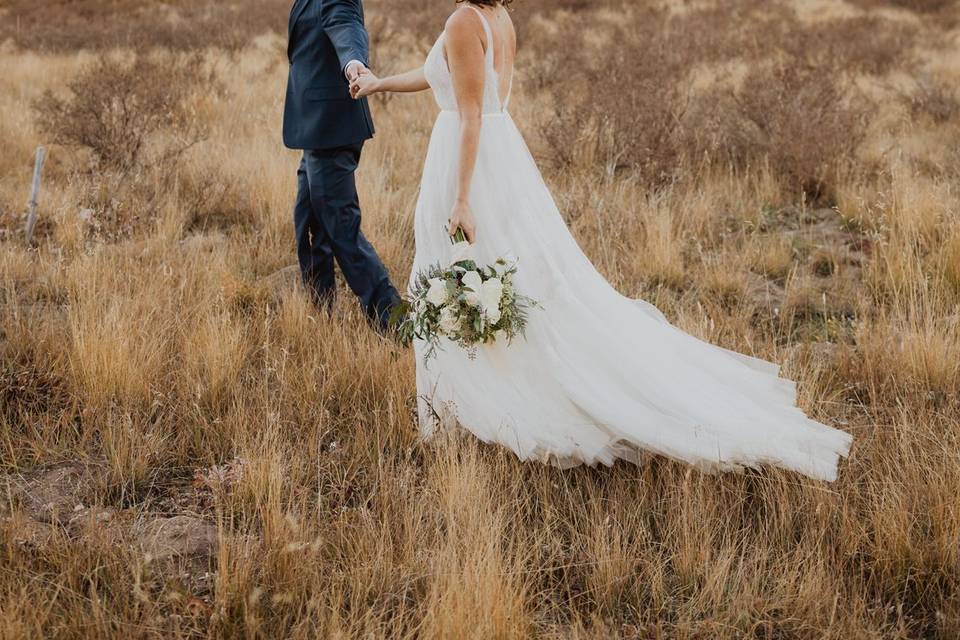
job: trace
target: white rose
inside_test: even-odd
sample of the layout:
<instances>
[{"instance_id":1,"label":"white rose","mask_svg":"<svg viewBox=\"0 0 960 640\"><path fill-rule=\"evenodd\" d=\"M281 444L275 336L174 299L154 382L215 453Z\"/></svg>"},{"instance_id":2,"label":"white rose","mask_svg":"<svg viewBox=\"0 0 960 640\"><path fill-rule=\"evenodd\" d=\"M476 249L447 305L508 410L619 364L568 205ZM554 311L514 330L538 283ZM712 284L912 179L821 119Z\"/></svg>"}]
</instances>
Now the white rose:
<instances>
[{"instance_id":1,"label":"white rose","mask_svg":"<svg viewBox=\"0 0 960 640\"><path fill-rule=\"evenodd\" d=\"M480 293L483 283L481 275L476 271L469 271L463 275L462 281L465 288L470 289L464 292L466 302L472 306L478 306L480 302Z\"/></svg>"},{"instance_id":2,"label":"white rose","mask_svg":"<svg viewBox=\"0 0 960 640\"><path fill-rule=\"evenodd\" d=\"M452 264L464 261L473 261L474 259L473 247L468 241L461 241L452 246Z\"/></svg>"},{"instance_id":3,"label":"white rose","mask_svg":"<svg viewBox=\"0 0 960 640\"><path fill-rule=\"evenodd\" d=\"M434 278L429 281L430 286L428 290L426 298L433 305L438 307L443 305L448 299L448 290L447 283L443 280L439 278Z\"/></svg>"},{"instance_id":4,"label":"white rose","mask_svg":"<svg viewBox=\"0 0 960 640\"><path fill-rule=\"evenodd\" d=\"M460 320L456 311L456 310L450 307L446 307L441 311L440 320L440 328L446 335L451 335L457 332L460 327Z\"/></svg>"},{"instance_id":5,"label":"white rose","mask_svg":"<svg viewBox=\"0 0 960 640\"><path fill-rule=\"evenodd\" d=\"M482 284L480 292L480 305L490 323L495 324L500 321L501 315L500 307L503 291L503 283L497 278L491 278Z\"/></svg>"}]
</instances>

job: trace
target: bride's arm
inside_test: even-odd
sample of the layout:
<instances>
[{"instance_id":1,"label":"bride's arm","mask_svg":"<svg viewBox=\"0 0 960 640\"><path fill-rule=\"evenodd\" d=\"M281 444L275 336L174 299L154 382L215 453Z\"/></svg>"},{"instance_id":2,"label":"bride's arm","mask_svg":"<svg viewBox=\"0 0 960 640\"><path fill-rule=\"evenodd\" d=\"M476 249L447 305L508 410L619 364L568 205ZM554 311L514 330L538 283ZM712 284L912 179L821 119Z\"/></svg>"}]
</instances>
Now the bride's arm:
<instances>
[{"instance_id":1,"label":"bride's arm","mask_svg":"<svg viewBox=\"0 0 960 640\"><path fill-rule=\"evenodd\" d=\"M474 12L461 10L451 17L447 25L446 50L448 63L451 73L460 116L460 137L456 203L450 217L449 231L451 235L461 228L471 243L475 240L475 228L473 214L469 204L469 194L477 159L482 123L483 99L485 76L485 55L480 35L483 31L479 18Z\"/></svg>"},{"instance_id":2,"label":"bride's arm","mask_svg":"<svg viewBox=\"0 0 960 640\"><path fill-rule=\"evenodd\" d=\"M410 93L423 91L429 88L424 72L423 67L404 73L381 79L371 72L364 73L356 78L351 84L351 95L357 99L376 93L389 92Z\"/></svg>"}]
</instances>

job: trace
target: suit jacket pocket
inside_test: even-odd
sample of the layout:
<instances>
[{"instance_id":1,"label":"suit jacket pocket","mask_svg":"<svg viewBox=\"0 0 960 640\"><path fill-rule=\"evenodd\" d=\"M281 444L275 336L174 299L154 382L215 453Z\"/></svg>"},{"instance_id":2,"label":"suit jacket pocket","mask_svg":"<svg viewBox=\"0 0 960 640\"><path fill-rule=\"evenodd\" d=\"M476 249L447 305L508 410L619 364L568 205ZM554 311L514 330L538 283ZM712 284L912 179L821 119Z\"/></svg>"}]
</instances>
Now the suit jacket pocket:
<instances>
[{"instance_id":1,"label":"suit jacket pocket","mask_svg":"<svg viewBox=\"0 0 960 640\"><path fill-rule=\"evenodd\" d=\"M347 100L352 100L349 92L349 88L345 80L344 83L339 85L331 85L307 88L304 92L304 96L307 101Z\"/></svg>"}]
</instances>

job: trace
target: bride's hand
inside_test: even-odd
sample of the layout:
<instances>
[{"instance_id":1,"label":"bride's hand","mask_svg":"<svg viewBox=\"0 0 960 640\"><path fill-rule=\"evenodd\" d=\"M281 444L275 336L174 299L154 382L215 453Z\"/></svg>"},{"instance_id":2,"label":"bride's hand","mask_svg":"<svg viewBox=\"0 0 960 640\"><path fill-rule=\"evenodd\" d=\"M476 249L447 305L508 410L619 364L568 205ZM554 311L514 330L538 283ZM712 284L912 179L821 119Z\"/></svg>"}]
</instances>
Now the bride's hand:
<instances>
[{"instance_id":1,"label":"bride's hand","mask_svg":"<svg viewBox=\"0 0 960 640\"><path fill-rule=\"evenodd\" d=\"M379 91L380 79L374 74L367 69L352 81L350 87L351 96L355 99L359 99L370 95Z\"/></svg>"},{"instance_id":2,"label":"bride's hand","mask_svg":"<svg viewBox=\"0 0 960 640\"><path fill-rule=\"evenodd\" d=\"M472 244L475 242L475 235L476 229L472 210L467 202L458 202L454 207L449 220L448 232L451 236L455 235L458 229L462 229L468 241Z\"/></svg>"}]
</instances>

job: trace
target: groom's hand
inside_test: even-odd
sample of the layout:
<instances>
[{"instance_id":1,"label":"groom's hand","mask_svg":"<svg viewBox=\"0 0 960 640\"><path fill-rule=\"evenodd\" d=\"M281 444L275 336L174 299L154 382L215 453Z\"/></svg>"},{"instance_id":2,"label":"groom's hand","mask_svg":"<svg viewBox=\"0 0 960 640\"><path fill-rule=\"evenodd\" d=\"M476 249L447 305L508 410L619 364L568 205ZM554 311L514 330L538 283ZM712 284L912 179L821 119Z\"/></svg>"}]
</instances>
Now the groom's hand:
<instances>
[{"instance_id":1,"label":"groom's hand","mask_svg":"<svg viewBox=\"0 0 960 640\"><path fill-rule=\"evenodd\" d=\"M362 75L370 72L362 62L355 60L351 60L346 66L344 70L347 79L351 84Z\"/></svg>"},{"instance_id":2,"label":"groom's hand","mask_svg":"<svg viewBox=\"0 0 960 640\"><path fill-rule=\"evenodd\" d=\"M369 70L366 70L350 83L350 90L351 96L355 99L359 99L373 94L379 91L380 81L378 77Z\"/></svg>"}]
</instances>

